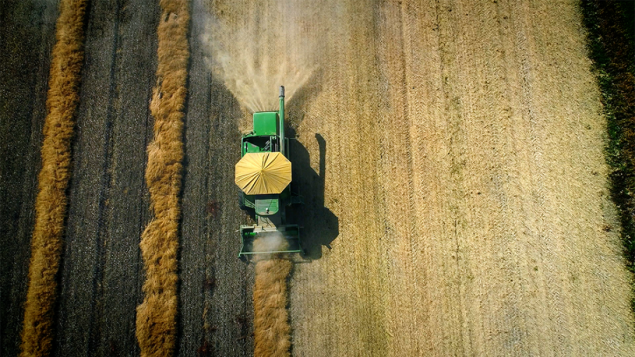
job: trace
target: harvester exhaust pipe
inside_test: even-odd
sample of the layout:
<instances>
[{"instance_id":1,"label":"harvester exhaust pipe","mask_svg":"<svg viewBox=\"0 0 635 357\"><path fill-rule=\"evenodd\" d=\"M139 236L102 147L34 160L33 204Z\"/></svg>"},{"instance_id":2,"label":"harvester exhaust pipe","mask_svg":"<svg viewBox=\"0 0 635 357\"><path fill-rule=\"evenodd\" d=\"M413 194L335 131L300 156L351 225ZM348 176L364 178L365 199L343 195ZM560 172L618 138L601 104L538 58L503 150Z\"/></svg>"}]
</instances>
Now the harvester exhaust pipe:
<instances>
[{"instance_id":1,"label":"harvester exhaust pipe","mask_svg":"<svg viewBox=\"0 0 635 357\"><path fill-rule=\"evenodd\" d=\"M279 121L280 151L282 155L286 156L286 147L284 137L285 139L284 126L284 99L285 95L284 86L280 86L279 105Z\"/></svg>"}]
</instances>

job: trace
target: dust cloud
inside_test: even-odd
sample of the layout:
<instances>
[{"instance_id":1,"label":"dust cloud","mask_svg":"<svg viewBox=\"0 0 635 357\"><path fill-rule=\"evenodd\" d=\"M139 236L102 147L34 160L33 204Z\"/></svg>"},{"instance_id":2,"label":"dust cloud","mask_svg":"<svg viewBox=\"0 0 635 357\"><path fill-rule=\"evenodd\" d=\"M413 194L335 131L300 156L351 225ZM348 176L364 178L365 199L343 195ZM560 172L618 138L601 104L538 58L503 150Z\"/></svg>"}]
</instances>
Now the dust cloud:
<instances>
[{"instance_id":1,"label":"dust cloud","mask_svg":"<svg viewBox=\"0 0 635 357\"><path fill-rule=\"evenodd\" d=\"M264 252L279 251L288 249L289 245L287 240L286 240L281 232L271 232L254 240L252 248L254 252ZM272 258L274 254L258 254L254 256L254 261L266 260ZM275 254L278 258L281 254Z\"/></svg>"},{"instance_id":2,"label":"dust cloud","mask_svg":"<svg viewBox=\"0 0 635 357\"><path fill-rule=\"evenodd\" d=\"M286 101L290 100L298 90L306 83L318 66L314 54L320 49L316 37L307 35L315 19L316 11L302 2L283 4L274 2L255 5L244 10L233 8L229 2L202 0L206 26L201 39L207 55L206 59L214 76L219 76L244 108L252 112L278 109L278 87L283 84L286 89Z\"/></svg>"}]
</instances>

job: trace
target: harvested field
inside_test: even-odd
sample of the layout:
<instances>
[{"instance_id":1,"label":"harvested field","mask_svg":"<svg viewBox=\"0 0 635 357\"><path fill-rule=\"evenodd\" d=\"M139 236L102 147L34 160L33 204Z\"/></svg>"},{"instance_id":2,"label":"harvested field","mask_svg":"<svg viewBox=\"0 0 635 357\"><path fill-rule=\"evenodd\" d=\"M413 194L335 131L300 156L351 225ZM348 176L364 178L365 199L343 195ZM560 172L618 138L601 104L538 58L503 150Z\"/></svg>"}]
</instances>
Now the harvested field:
<instances>
[{"instance_id":1,"label":"harvested field","mask_svg":"<svg viewBox=\"0 0 635 357\"><path fill-rule=\"evenodd\" d=\"M286 282L286 298L292 356L596 355L635 356L635 318L630 306L632 275L627 271L620 240L620 220L611 196L604 153L607 125L587 50L581 10L576 0L478 0L266 2L192 0L188 40L190 48L183 134L183 161L179 231L175 356L251 356L256 350L258 299L254 292L256 264L245 265L236 258L240 245L236 229L250 218L238 208L233 177L241 130L249 129L250 111L276 106L277 85L286 85L289 131L299 139L291 146L294 182L307 203L294 217L301 225L312 260L294 264ZM136 307L143 302L144 263L139 245L143 230L151 220L150 197L144 180L148 146L155 123L149 105L156 82L158 25L163 19L159 4L129 0L91 2L87 17L84 61L73 153L68 209L55 317L53 356L140 355L136 336ZM43 118L56 0L33 0L0 4L1 90L2 147L0 244L10 249L0 251L0 346L3 357L19 354L19 328L23 322L29 256Z\"/></svg>"},{"instance_id":2,"label":"harvested field","mask_svg":"<svg viewBox=\"0 0 635 357\"><path fill-rule=\"evenodd\" d=\"M327 192L348 205L331 207L343 223L330 255L317 264L298 267L294 275L291 300L295 350L300 354L319 345L333 346L326 354L345 355L361 350L379 350L391 355L443 355L566 354L630 355L633 350L633 326L628 304L630 278L623 267L614 209L609 201L606 180L607 171L602 155L605 122L600 115L599 96L590 73L578 11L573 2L525 3L519 6L501 1L494 3L431 3L426 6L398 6L389 4L378 9L385 23L402 23L391 32L380 33L376 51L383 55L379 71L386 79L389 93L376 132L366 139L377 143L379 157L351 173L343 152L333 154L334 175L358 177L349 187L328 186L328 182L343 182L336 177L327 182ZM339 316L313 328L343 331L332 335L304 335L295 321L314 321L316 316ZM319 128L328 142L346 142L345 133L361 132L364 124L331 133ZM317 291L329 296L341 294L342 305L314 302ZM373 195L359 195L352 186L357 183L382 190L365 189ZM341 282L359 281L357 293L351 291ZM324 287L317 285L312 277L323 275ZM361 207L377 207L366 216ZM315 311L305 306L308 301L315 303ZM359 117L365 107L350 112Z\"/></svg>"}]
</instances>

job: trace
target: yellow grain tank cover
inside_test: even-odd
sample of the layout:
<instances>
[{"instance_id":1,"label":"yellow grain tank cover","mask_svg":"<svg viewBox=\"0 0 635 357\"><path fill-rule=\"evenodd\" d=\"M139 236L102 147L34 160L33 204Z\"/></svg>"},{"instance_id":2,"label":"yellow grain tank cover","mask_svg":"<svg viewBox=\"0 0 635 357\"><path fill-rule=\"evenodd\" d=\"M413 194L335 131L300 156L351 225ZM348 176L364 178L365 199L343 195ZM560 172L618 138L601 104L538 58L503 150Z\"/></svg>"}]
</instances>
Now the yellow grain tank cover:
<instances>
[{"instance_id":1,"label":"yellow grain tank cover","mask_svg":"<svg viewBox=\"0 0 635 357\"><path fill-rule=\"evenodd\" d=\"M262 152L260 153L247 153L242 158L235 166L235 183L240 187L242 191L249 195L274 194L279 194L286 188L291 181L291 162L283 155L279 152Z\"/></svg>"}]
</instances>

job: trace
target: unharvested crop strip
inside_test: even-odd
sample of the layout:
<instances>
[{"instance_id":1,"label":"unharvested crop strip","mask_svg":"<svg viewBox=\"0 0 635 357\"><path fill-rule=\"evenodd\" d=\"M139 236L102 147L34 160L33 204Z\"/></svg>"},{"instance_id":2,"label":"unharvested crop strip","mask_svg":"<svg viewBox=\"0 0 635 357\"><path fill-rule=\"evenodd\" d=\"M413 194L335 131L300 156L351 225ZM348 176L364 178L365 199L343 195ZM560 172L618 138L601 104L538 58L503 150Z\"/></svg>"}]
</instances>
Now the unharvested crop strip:
<instances>
[{"instance_id":1,"label":"unharvested crop strip","mask_svg":"<svg viewBox=\"0 0 635 357\"><path fill-rule=\"evenodd\" d=\"M619 211L621 222L621 235L628 269L635 274L635 222L633 215L635 207L635 78L633 58L635 51L634 34L630 33L631 28L627 16L632 17L632 4L625 2L614 2L595 0L585 0L580 2L584 23L587 28L587 43L590 58L594 61L594 70L602 95L605 116L607 120L608 141L605 153L608 163L611 167L611 195ZM631 298L631 308L635 312L635 297ZM635 282L631 288L635 292Z\"/></svg>"},{"instance_id":2,"label":"unharvested crop strip","mask_svg":"<svg viewBox=\"0 0 635 357\"><path fill-rule=\"evenodd\" d=\"M62 0L60 4L60 12L56 25L56 43L53 49L46 106L47 110L43 132L44 137L41 152L42 165L38 178L38 193L35 204L36 216L32 240L32 250L29 271L29 282L25 307L25 313L21 346L21 356L41 356L50 354L52 345L54 308L56 302L57 290L56 276L59 268L68 198L66 192L70 177L71 155L71 141L74 129L74 115L80 99L79 92L83 59L84 24L87 0Z\"/></svg>"},{"instance_id":3,"label":"unharvested crop strip","mask_svg":"<svg viewBox=\"0 0 635 357\"><path fill-rule=\"evenodd\" d=\"M288 322L287 301L287 279L292 267L292 262L285 259L271 259L256 262L255 271L255 284L253 293L254 313L254 356L289 356L290 340L290 327Z\"/></svg>"},{"instance_id":4,"label":"unharvested crop strip","mask_svg":"<svg viewBox=\"0 0 635 357\"><path fill-rule=\"evenodd\" d=\"M187 35L189 20L188 0L160 0L162 12L157 32L158 36L158 58L157 81L150 107L154 120L154 139L148 146L148 161L145 176L150 193L151 205L154 217L143 232L140 245L146 273L146 279L143 286L144 302L137 307L136 328L136 335L141 351L141 356L168 356L173 353L176 336L177 290L177 275L178 223L180 215L180 206L178 196L180 191L183 151L182 133L189 53Z\"/></svg>"}]
</instances>

